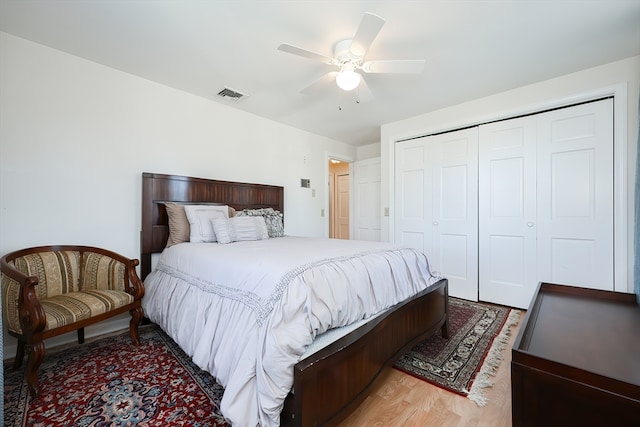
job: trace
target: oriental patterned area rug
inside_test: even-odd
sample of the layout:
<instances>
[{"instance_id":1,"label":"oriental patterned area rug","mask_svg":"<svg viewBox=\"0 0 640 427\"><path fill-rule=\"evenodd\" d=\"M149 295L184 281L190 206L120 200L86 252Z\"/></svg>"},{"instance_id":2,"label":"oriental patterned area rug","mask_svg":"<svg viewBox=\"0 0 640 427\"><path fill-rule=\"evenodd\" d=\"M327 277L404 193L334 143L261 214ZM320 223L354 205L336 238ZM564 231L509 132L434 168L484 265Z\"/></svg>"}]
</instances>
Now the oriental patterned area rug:
<instances>
[{"instance_id":1,"label":"oriental patterned area rug","mask_svg":"<svg viewBox=\"0 0 640 427\"><path fill-rule=\"evenodd\" d=\"M47 351L39 372L41 395L34 402L30 399L22 368L14 372L9 365L4 368L4 423L5 427L40 426L76 426L80 427L117 426L183 426L216 427L229 426L221 415L219 407L223 389L211 375L199 369L177 345L155 325L147 325L140 328L141 346L132 345L128 332L104 338L78 346L74 345L59 351Z\"/></svg>"},{"instance_id":2,"label":"oriental patterned area rug","mask_svg":"<svg viewBox=\"0 0 640 427\"><path fill-rule=\"evenodd\" d=\"M477 303L454 298L449 298L450 339L446 340L439 334L434 335L421 343L405 354L394 366L400 370L450 391L466 396L480 406L484 406L487 402L483 392L485 388L493 386L489 377L494 375L502 360L504 351L510 336L510 328L519 322L521 312L507 307L483 303Z\"/></svg>"}]
</instances>

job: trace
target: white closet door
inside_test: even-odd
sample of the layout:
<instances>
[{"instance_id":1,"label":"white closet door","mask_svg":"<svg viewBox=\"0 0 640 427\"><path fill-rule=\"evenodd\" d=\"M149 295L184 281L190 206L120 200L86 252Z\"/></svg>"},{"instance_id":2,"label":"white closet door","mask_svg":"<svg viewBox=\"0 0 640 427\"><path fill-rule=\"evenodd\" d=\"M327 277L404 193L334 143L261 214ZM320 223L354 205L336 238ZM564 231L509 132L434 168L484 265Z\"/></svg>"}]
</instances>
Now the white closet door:
<instances>
[{"instance_id":1,"label":"white closet door","mask_svg":"<svg viewBox=\"0 0 640 427\"><path fill-rule=\"evenodd\" d=\"M431 214L432 184L430 175L431 171L427 164L427 151L428 147L425 141L427 137L395 144L395 214L394 226L395 242L420 250L429 256L428 247L432 239Z\"/></svg>"},{"instance_id":2,"label":"white closet door","mask_svg":"<svg viewBox=\"0 0 640 427\"><path fill-rule=\"evenodd\" d=\"M613 99L608 99L541 114L538 120L538 274L540 280L610 290L614 290L613 212Z\"/></svg>"},{"instance_id":3,"label":"white closet door","mask_svg":"<svg viewBox=\"0 0 640 427\"><path fill-rule=\"evenodd\" d=\"M478 295L477 225L477 128L473 128L404 142L396 144L395 232L396 242L416 248L428 255L432 269L446 276L449 281L449 294L456 297L477 301Z\"/></svg>"},{"instance_id":4,"label":"white closet door","mask_svg":"<svg viewBox=\"0 0 640 427\"><path fill-rule=\"evenodd\" d=\"M479 157L479 292L481 300L522 308L528 307L538 282L543 281L610 290L614 290L613 216L613 100L603 100L516 119L480 126Z\"/></svg>"},{"instance_id":5,"label":"white closet door","mask_svg":"<svg viewBox=\"0 0 640 427\"><path fill-rule=\"evenodd\" d=\"M354 198L355 202L354 211L354 223L352 229L354 234L353 238L357 240L381 241L381 161L379 157L373 159L369 159L358 161L353 164L354 183Z\"/></svg>"},{"instance_id":6,"label":"white closet door","mask_svg":"<svg viewBox=\"0 0 640 427\"><path fill-rule=\"evenodd\" d=\"M537 286L536 251L536 116L530 116L479 126L479 141L479 296L481 300L517 307L527 308Z\"/></svg>"},{"instance_id":7,"label":"white closet door","mask_svg":"<svg viewBox=\"0 0 640 427\"><path fill-rule=\"evenodd\" d=\"M433 268L440 271L449 281L449 294L456 297L478 301L478 224L477 220L478 210L478 189L477 185L478 163L478 127L429 137L430 157L434 161L433 186L433 216L432 220L433 232L432 248L429 252Z\"/></svg>"}]
</instances>

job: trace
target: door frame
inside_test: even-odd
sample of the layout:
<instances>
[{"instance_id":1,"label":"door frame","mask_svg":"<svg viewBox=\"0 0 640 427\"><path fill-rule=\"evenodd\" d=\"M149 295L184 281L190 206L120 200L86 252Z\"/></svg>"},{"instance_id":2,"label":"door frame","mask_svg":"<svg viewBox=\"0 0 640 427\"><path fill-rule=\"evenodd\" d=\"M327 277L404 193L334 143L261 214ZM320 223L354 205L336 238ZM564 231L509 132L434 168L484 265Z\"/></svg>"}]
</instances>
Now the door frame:
<instances>
[{"instance_id":1,"label":"door frame","mask_svg":"<svg viewBox=\"0 0 640 427\"><path fill-rule=\"evenodd\" d=\"M632 273L629 269L629 254L628 193L627 176L628 172L627 157L628 148L627 133L628 98L628 84L624 82L591 90L560 98L551 99L533 104L527 104L505 110L488 111L479 116L473 114L447 127L441 123L425 124L424 128L414 129L410 133L389 135L389 143L386 148L387 166L388 185L386 189L388 193L388 207L395 206L395 144L410 139L434 134L516 117L594 100L612 95L614 104L614 204L614 291L632 293L633 280ZM386 229L389 242L395 242L394 210L390 208L390 213Z\"/></svg>"},{"instance_id":2,"label":"door frame","mask_svg":"<svg viewBox=\"0 0 640 427\"><path fill-rule=\"evenodd\" d=\"M349 213L349 238L353 239L353 209L350 208L353 206L353 165L354 159L345 155L331 152L325 152L324 173L324 223L323 227L324 229L324 237L329 237L329 223L330 219L329 200L329 161L333 159L348 163L349 165L349 202L350 206Z\"/></svg>"}]
</instances>

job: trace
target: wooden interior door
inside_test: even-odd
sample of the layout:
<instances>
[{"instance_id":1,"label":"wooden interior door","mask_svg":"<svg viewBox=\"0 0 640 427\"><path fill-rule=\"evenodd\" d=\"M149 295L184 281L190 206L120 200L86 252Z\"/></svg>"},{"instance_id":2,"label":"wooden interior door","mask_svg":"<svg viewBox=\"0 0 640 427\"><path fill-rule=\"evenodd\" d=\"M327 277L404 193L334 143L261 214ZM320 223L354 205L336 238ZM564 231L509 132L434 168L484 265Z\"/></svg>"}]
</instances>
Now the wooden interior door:
<instances>
[{"instance_id":1,"label":"wooden interior door","mask_svg":"<svg viewBox=\"0 0 640 427\"><path fill-rule=\"evenodd\" d=\"M335 174L332 169L330 164L328 179L328 183L329 199L328 197L329 204L328 208L329 224L329 237L334 239L336 232L336 226L335 203Z\"/></svg>"},{"instance_id":2,"label":"wooden interior door","mask_svg":"<svg viewBox=\"0 0 640 427\"><path fill-rule=\"evenodd\" d=\"M336 238L349 240L350 236L350 208L349 204L350 196L350 174L338 174L336 181Z\"/></svg>"},{"instance_id":3,"label":"wooden interior door","mask_svg":"<svg viewBox=\"0 0 640 427\"><path fill-rule=\"evenodd\" d=\"M343 161L338 161L334 159L329 159L329 238L350 239L350 163Z\"/></svg>"}]
</instances>

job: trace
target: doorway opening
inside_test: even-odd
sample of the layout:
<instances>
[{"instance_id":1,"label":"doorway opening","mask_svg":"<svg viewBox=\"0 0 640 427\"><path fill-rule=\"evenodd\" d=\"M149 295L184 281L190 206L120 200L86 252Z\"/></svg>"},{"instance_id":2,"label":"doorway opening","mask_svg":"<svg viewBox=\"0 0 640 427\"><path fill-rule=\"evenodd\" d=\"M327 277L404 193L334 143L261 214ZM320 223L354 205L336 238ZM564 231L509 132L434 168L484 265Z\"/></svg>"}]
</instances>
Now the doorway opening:
<instances>
[{"instance_id":1,"label":"doorway opening","mask_svg":"<svg viewBox=\"0 0 640 427\"><path fill-rule=\"evenodd\" d=\"M328 200L329 238L350 239L350 189L351 185L350 166L350 162L330 156L328 158L328 183L329 187L328 196Z\"/></svg>"}]
</instances>

